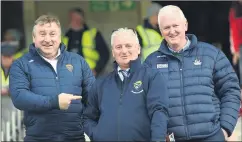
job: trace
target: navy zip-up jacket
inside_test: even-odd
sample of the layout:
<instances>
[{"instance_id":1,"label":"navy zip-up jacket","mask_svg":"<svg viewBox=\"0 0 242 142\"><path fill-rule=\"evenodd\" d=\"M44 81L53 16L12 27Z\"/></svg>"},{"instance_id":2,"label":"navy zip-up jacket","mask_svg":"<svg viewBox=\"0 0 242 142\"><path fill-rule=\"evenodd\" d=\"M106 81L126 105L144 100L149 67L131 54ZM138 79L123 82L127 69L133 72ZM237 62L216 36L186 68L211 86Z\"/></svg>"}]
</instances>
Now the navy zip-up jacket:
<instances>
[{"instance_id":1,"label":"navy zip-up jacket","mask_svg":"<svg viewBox=\"0 0 242 142\"><path fill-rule=\"evenodd\" d=\"M122 82L117 72L117 63L115 63L114 71L107 75L105 78L99 79L94 84L88 97L87 107L84 112L84 129L88 136L94 141L164 141L166 136L168 119L168 97L166 85L161 74L150 68L142 66L140 59L131 62L130 75L127 81Z\"/></svg>"},{"instance_id":2,"label":"navy zip-up jacket","mask_svg":"<svg viewBox=\"0 0 242 142\"><path fill-rule=\"evenodd\" d=\"M74 53L66 52L64 44L60 45L61 53L58 58L57 67L57 74L52 66L39 55L33 44L30 47L29 52L19 59L14 62L10 70L10 92L13 103L17 109L24 110L24 123L26 127L26 134L25 141L43 140L44 141L63 141L84 139L83 127L81 124L83 108L83 104L87 98L88 92L95 79L90 69L84 59L80 56ZM59 110L58 94L65 93L82 96L84 100L73 100L67 110Z\"/></svg>"},{"instance_id":3,"label":"navy zip-up jacket","mask_svg":"<svg viewBox=\"0 0 242 142\"><path fill-rule=\"evenodd\" d=\"M176 140L180 140L201 139L212 136L222 128L227 132L229 136L231 135L237 122L240 103L240 90L238 78L229 61L221 50L209 44L202 42L198 42L196 36L188 34L187 36L191 42L191 43L188 49L179 54L175 54L170 51L167 46L167 42L163 39L160 49L147 57L145 64L161 72L166 78L168 86L168 92L170 100L168 132L173 132L175 136Z\"/></svg>"}]
</instances>

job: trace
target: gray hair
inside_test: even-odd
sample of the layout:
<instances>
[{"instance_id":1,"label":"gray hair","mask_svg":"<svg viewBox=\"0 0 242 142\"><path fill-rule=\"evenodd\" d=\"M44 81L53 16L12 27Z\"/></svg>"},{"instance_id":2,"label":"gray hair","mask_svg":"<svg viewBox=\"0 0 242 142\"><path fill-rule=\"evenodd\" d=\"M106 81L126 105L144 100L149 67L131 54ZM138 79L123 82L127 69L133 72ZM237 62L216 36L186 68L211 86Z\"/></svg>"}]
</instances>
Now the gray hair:
<instances>
[{"instance_id":1,"label":"gray hair","mask_svg":"<svg viewBox=\"0 0 242 142\"><path fill-rule=\"evenodd\" d=\"M111 46L113 46L113 43L114 37L121 33L125 32L130 33L132 34L130 35L133 35L135 39L135 40L137 43L138 45L139 43L139 41L136 31L135 31L132 29L126 27L124 28L120 28L114 31L111 36Z\"/></svg>"},{"instance_id":2,"label":"gray hair","mask_svg":"<svg viewBox=\"0 0 242 142\"><path fill-rule=\"evenodd\" d=\"M171 5L166 5L168 6L164 6L164 7L160 9L158 16L158 23L160 27L161 23L161 17L165 15L170 14L178 13L180 17L181 18L185 20L186 22L187 20L184 14L181 9L177 6Z\"/></svg>"},{"instance_id":3,"label":"gray hair","mask_svg":"<svg viewBox=\"0 0 242 142\"><path fill-rule=\"evenodd\" d=\"M35 27L37 25L42 25L50 23L54 23L53 22L57 24L57 25L60 29L60 34L61 32L61 25L59 20L56 16L49 14L45 15L42 15L35 21L33 29L32 34L34 37Z\"/></svg>"}]
</instances>

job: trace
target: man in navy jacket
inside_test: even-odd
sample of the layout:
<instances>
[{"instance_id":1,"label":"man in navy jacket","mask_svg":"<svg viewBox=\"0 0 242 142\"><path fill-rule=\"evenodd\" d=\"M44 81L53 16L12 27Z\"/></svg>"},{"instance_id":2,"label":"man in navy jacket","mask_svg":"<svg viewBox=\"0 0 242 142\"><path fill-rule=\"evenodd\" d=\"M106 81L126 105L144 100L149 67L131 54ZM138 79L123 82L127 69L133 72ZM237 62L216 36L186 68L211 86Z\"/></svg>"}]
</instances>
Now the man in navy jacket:
<instances>
[{"instance_id":1,"label":"man in navy jacket","mask_svg":"<svg viewBox=\"0 0 242 142\"><path fill-rule=\"evenodd\" d=\"M96 141L165 141L167 131L168 115L167 111L168 105L168 96L166 83L160 73L147 67L141 65L141 61L139 57L140 51L140 47L136 32L130 29L125 28L121 28L113 32L111 39L112 53L115 60L114 67L114 71L110 73L104 78L97 80L93 86L89 95L88 96L88 101L87 106L84 112L84 129L91 140Z\"/></svg>"},{"instance_id":2,"label":"man in navy jacket","mask_svg":"<svg viewBox=\"0 0 242 142\"><path fill-rule=\"evenodd\" d=\"M186 19L179 7L170 5L162 8L159 13L159 25L161 32L165 39L161 44L160 49L152 54L146 59L145 63L151 67L161 72L167 80L170 101L169 112L168 132L172 133L173 131L176 140L193 141L224 141L232 134L238 118L238 113L240 105L240 90L238 78L229 61L221 50L207 43L197 41L196 35L185 34L188 27Z\"/></svg>"},{"instance_id":3,"label":"man in navy jacket","mask_svg":"<svg viewBox=\"0 0 242 142\"><path fill-rule=\"evenodd\" d=\"M30 45L29 52L14 62L10 70L10 92L13 103L17 109L24 110L24 122L26 129L26 136L23 140L28 141L85 141L83 127L80 122L82 121L83 103L84 105L89 90L95 79L92 72L83 58L76 54L65 51L65 46L60 43L61 39L61 29L59 20L55 17L51 15L41 15L35 22L33 29L33 44Z\"/></svg>"}]
</instances>

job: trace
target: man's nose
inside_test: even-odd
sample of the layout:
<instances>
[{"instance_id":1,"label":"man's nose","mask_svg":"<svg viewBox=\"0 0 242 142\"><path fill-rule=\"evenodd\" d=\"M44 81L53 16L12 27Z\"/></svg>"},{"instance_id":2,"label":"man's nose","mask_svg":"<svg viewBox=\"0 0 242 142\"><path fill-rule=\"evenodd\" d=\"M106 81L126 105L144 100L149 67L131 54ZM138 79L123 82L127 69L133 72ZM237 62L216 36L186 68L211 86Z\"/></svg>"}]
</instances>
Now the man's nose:
<instances>
[{"instance_id":1,"label":"man's nose","mask_svg":"<svg viewBox=\"0 0 242 142\"><path fill-rule=\"evenodd\" d=\"M121 53L127 53L127 51L128 51L126 47L123 46L121 51L123 52Z\"/></svg>"},{"instance_id":2,"label":"man's nose","mask_svg":"<svg viewBox=\"0 0 242 142\"><path fill-rule=\"evenodd\" d=\"M46 35L44 39L44 41L49 42L51 41L51 37L48 35Z\"/></svg>"},{"instance_id":3,"label":"man's nose","mask_svg":"<svg viewBox=\"0 0 242 142\"><path fill-rule=\"evenodd\" d=\"M172 27L171 26L170 33L174 34L175 33L175 29Z\"/></svg>"}]
</instances>

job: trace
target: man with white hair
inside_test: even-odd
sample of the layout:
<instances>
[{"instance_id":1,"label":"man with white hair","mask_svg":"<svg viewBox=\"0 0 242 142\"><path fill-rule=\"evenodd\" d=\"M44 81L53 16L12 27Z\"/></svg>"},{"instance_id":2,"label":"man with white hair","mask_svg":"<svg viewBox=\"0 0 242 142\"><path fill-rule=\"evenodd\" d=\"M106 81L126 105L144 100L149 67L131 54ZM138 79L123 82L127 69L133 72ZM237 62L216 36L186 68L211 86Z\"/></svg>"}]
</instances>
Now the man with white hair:
<instances>
[{"instance_id":1,"label":"man with white hair","mask_svg":"<svg viewBox=\"0 0 242 142\"><path fill-rule=\"evenodd\" d=\"M161 72L167 80L168 89L170 101L169 112L168 132L171 133L173 132L176 140L205 141L225 141L232 134L238 118L238 113L240 105L240 90L238 78L235 73L232 66L229 61L221 50L207 43L201 42L198 41L195 35L185 33L188 28L188 23L183 13L180 8L176 6L169 5L160 9L158 17L159 25L160 30L165 39L162 42L159 50L153 53L146 59L145 64Z\"/></svg>"},{"instance_id":2,"label":"man with white hair","mask_svg":"<svg viewBox=\"0 0 242 142\"><path fill-rule=\"evenodd\" d=\"M92 141L165 141L167 132L168 114L168 100L167 87L164 81L164 79L159 72L147 67L141 65L141 61L139 57L140 51L140 47L136 32L134 30L126 28L120 28L112 33L111 40L112 50L112 54L115 60L114 65L114 71L110 73L105 77L98 79L92 87L90 94L88 94L88 103L84 113L84 129L86 133Z\"/></svg>"}]
</instances>

